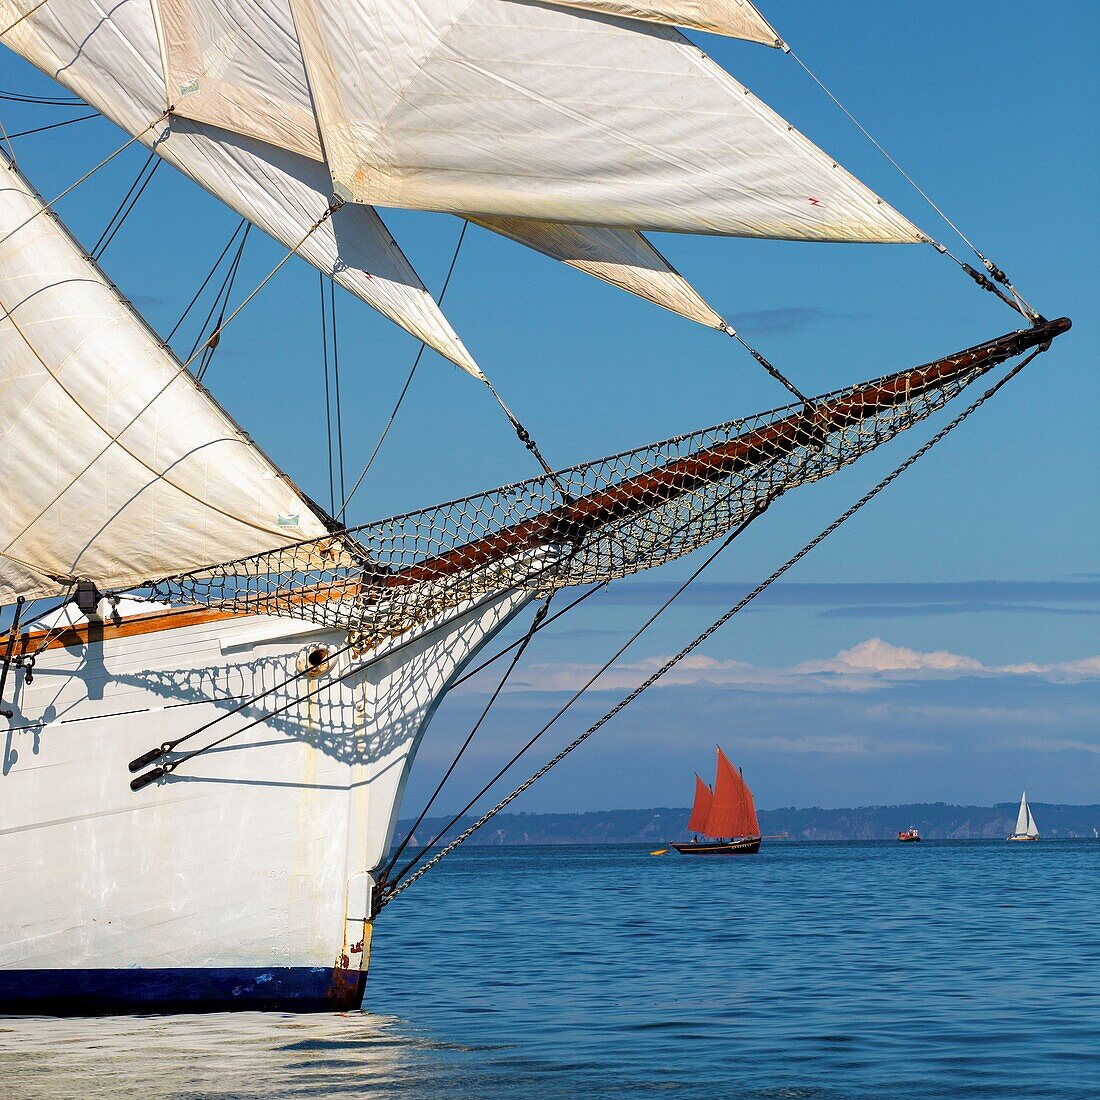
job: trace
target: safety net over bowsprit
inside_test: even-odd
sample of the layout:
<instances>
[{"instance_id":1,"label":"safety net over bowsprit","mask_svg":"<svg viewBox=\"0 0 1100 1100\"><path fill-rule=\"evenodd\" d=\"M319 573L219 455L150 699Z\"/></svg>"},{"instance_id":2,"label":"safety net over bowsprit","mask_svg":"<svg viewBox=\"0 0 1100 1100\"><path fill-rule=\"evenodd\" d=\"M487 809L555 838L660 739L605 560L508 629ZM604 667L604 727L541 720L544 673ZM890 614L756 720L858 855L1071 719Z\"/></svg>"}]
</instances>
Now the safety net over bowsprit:
<instances>
[{"instance_id":1,"label":"safety net over bowsprit","mask_svg":"<svg viewBox=\"0 0 1100 1100\"><path fill-rule=\"evenodd\" d=\"M745 419L737 420L433 508L387 519L281 550L149 583L154 595L175 602L194 602L239 612L293 616L356 632L369 646L516 588L543 593L562 587L610 580L651 568L688 553L752 519L785 490L830 475L936 411L994 365L1050 340L1041 327L1008 335L936 362Z\"/></svg>"}]
</instances>

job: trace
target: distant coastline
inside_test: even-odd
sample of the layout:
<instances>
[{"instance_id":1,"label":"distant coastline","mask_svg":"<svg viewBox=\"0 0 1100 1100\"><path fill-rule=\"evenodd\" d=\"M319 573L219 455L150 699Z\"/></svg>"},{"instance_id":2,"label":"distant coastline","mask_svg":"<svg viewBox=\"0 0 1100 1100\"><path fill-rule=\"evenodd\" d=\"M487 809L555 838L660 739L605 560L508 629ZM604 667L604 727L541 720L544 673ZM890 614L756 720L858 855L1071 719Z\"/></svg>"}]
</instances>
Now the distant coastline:
<instances>
[{"instance_id":1,"label":"distant coastline","mask_svg":"<svg viewBox=\"0 0 1100 1100\"><path fill-rule=\"evenodd\" d=\"M894 839L899 829L915 826L926 839L1000 839L1013 830L1019 803L1008 802L986 807L938 803L832 809L788 807L758 812L763 834L787 834L791 840L828 841ZM482 845L654 843L687 838L688 807L660 807L656 808L595 811L580 813L501 813L469 842ZM1091 839L1100 828L1100 804L1072 805L1031 802L1043 838L1056 839ZM426 843L448 820L441 816L427 819L418 829L414 842ZM476 819L464 817L446 836L452 837ZM397 835L404 838L414 821L410 819L398 823Z\"/></svg>"}]
</instances>

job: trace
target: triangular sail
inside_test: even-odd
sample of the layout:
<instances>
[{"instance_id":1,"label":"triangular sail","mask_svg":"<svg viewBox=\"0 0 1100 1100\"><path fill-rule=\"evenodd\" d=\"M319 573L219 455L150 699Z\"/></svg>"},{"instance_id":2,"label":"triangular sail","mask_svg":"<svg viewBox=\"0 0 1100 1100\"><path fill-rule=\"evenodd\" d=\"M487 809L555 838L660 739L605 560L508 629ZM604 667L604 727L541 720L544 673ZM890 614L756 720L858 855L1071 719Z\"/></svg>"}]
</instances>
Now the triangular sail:
<instances>
[{"instance_id":1,"label":"triangular sail","mask_svg":"<svg viewBox=\"0 0 1100 1100\"><path fill-rule=\"evenodd\" d=\"M1034 818L1029 805L1027 813L1027 819L1026 834L1030 837L1037 837L1039 834Z\"/></svg>"},{"instance_id":2,"label":"triangular sail","mask_svg":"<svg viewBox=\"0 0 1100 1100\"><path fill-rule=\"evenodd\" d=\"M222 411L120 297L13 167L0 168L0 591L0 602L61 593L76 579L90 579L103 588L133 585L184 566L197 567L326 535L324 519Z\"/></svg>"},{"instance_id":3,"label":"triangular sail","mask_svg":"<svg viewBox=\"0 0 1100 1100\"><path fill-rule=\"evenodd\" d=\"M716 778L712 803L704 834L713 838L728 838L761 835L752 796L743 779L719 747Z\"/></svg>"},{"instance_id":4,"label":"triangular sail","mask_svg":"<svg viewBox=\"0 0 1100 1100\"><path fill-rule=\"evenodd\" d=\"M592 276L710 328L723 330L728 327L723 319L640 232L520 218L470 216L471 221L536 250Z\"/></svg>"},{"instance_id":5,"label":"triangular sail","mask_svg":"<svg viewBox=\"0 0 1100 1100\"><path fill-rule=\"evenodd\" d=\"M843 169L672 28L608 18L578 9L493 0L390 0L291 0L328 160L338 192L359 203L620 227L805 240L916 242L925 239L918 229Z\"/></svg>"},{"instance_id":6,"label":"triangular sail","mask_svg":"<svg viewBox=\"0 0 1100 1100\"><path fill-rule=\"evenodd\" d=\"M695 780L695 796L687 828L694 833L705 833L711 809L713 794L710 788L697 774Z\"/></svg>"},{"instance_id":7,"label":"triangular sail","mask_svg":"<svg viewBox=\"0 0 1100 1100\"><path fill-rule=\"evenodd\" d=\"M674 25L728 36L777 47L782 44L775 32L755 7L746 0L551 0L558 6L580 8L621 17Z\"/></svg>"},{"instance_id":8,"label":"triangular sail","mask_svg":"<svg viewBox=\"0 0 1100 1100\"><path fill-rule=\"evenodd\" d=\"M171 126L149 128L169 104L180 109L189 97L167 96L156 4L145 0L128 0L104 10L86 0L54 0L38 6L0 0L0 24L10 29L3 42L132 135L143 134L142 141L232 209L289 248L299 245L298 254L352 293L471 374L481 376L478 368L373 208L348 205L302 241L331 202L331 179L325 164L268 142L272 135L264 129L264 141L230 132L234 129L174 115ZM298 86L286 78L271 90L268 99L279 102ZM262 10L275 19L287 0L263 0ZM222 74L239 96L244 82L231 82L232 66ZM267 110L262 96L254 101L257 113ZM201 101L205 117L217 104ZM233 115L240 120L247 104Z\"/></svg>"},{"instance_id":9,"label":"triangular sail","mask_svg":"<svg viewBox=\"0 0 1100 1100\"><path fill-rule=\"evenodd\" d=\"M1022 795L1015 828L1015 835L1026 835L1028 828L1029 810L1026 799L1026 790Z\"/></svg>"}]
</instances>

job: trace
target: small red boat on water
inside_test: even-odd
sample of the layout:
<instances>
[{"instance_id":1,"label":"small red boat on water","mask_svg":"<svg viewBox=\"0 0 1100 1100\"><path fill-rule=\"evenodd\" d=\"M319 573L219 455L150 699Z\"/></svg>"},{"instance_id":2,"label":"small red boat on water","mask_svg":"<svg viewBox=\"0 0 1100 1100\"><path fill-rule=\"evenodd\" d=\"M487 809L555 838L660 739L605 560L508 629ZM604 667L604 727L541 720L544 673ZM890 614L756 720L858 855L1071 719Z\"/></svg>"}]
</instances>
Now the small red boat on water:
<instances>
[{"instance_id":1,"label":"small red boat on water","mask_svg":"<svg viewBox=\"0 0 1100 1100\"><path fill-rule=\"evenodd\" d=\"M897 838L899 842L921 842L920 834L916 828L910 826L910 829L899 831Z\"/></svg>"},{"instance_id":2,"label":"small red boat on water","mask_svg":"<svg viewBox=\"0 0 1100 1100\"><path fill-rule=\"evenodd\" d=\"M713 791L697 774L695 799L688 825L689 830L695 835L690 843L676 843L671 846L684 855L718 855L751 854L758 852L761 841L761 833L752 794L741 774L731 763L719 746L717 750L717 771Z\"/></svg>"}]
</instances>

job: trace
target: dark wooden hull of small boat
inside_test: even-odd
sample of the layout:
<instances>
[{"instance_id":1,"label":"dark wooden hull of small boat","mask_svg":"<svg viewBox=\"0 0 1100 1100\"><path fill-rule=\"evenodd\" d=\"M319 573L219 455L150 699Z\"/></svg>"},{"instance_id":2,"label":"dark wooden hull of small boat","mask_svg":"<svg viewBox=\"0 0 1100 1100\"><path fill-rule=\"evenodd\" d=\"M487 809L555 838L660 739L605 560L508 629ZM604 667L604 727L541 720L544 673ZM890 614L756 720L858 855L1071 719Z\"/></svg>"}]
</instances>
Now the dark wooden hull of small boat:
<instances>
[{"instance_id":1,"label":"dark wooden hull of small boat","mask_svg":"<svg viewBox=\"0 0 1100 1100\"><path fill-rule=\"evenodd\" d=\"M917 843L921 842L921 838L918 836L899 836L898 841L902 843Z\"/></svg>"},{"instance_id":2,"label":"dark wooden hull of small boat","mask_svg":"<svg viewBox=\"0 0 1100 1100\"><path fill-rule=\"evenodd\" d=\"M761 838L751 838L743 840L689 843L672 845L681 855L727 855L754 854L759 851Z\"/></svg>"}]
</instances>

